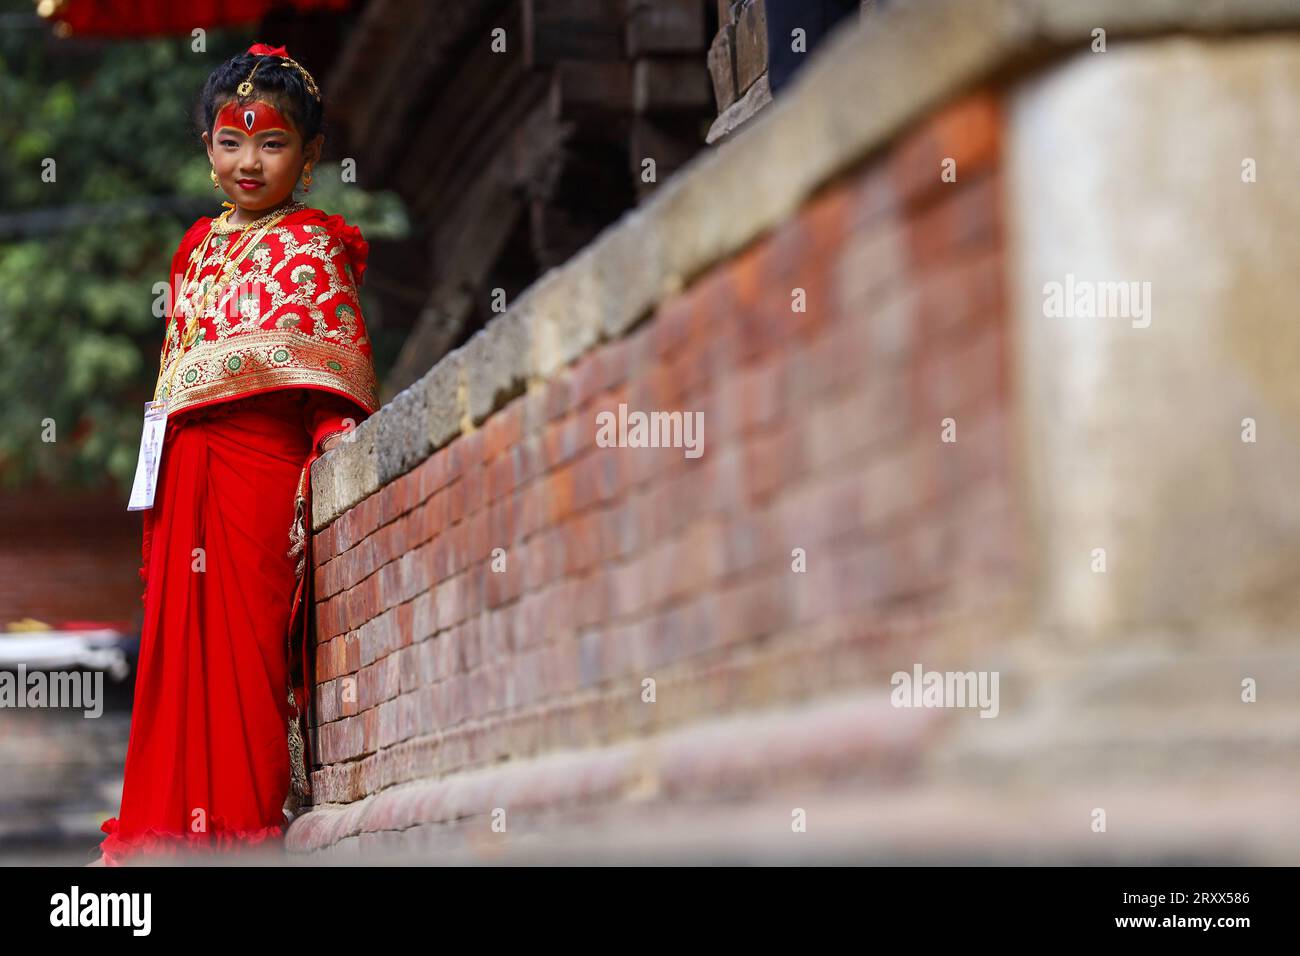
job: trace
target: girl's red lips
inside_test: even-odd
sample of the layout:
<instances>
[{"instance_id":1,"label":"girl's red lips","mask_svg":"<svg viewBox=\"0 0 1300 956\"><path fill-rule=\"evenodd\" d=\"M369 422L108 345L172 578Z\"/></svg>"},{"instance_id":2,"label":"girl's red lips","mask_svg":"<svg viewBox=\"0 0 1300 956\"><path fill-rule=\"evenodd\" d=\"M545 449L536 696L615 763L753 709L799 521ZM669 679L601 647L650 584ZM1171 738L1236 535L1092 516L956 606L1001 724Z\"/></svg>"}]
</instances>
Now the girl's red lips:
<instances>
[{"instance_id":1,"label":"girl's red lips","mask_svg":"<svg viewBox=\"0 0 1300 956\"><path fill-rule=\"evenodd\" d=\"M237 180L237 184L243 188L248 189L252 189L260 187L263 184L259 181L244 179Z\"/></svg>"}]
</instances>

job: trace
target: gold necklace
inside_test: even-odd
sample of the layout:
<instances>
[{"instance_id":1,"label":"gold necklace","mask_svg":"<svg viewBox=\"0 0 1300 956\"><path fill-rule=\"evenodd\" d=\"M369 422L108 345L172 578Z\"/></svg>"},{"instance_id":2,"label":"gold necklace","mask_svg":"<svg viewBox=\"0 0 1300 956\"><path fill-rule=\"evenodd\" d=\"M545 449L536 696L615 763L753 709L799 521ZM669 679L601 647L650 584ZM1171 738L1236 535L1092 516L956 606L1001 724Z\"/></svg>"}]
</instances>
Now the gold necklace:
<instances>
[{"instance_id":1,"label":"gold necklace","mask_svg":"<svg viewBox=\"0 0 1300 956\"><path fill-rule=\"evenodd\" d=\"M229 234L245 228L257 228L275 218L306 208L306 204L296 200L247 224L231 223L221 219L214 225L213 231L218 234Z\"/></svg>"}]
</instances>

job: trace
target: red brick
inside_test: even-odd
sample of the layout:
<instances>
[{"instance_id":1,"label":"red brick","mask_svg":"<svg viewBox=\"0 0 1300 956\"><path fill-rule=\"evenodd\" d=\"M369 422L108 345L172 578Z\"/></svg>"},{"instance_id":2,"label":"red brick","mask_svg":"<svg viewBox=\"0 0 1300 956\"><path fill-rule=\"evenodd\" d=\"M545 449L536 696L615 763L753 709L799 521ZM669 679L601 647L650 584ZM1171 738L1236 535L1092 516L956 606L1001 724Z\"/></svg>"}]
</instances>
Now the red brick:
<instances>
[{"instance_id":1,"label":"red brick","mask_svg":"<svg viewBox=\"0 0 1300 956\"><path fill-rule=\"evenodd\" d=\"M462 485L464 498L463 507L465 517L483 508L488 498L488 489L489 465L476 465L464 469L458 483Z\"/></svg>"},{"instance_id":2,"label":"red brick","mask_svg":"<svg viewBox=\"0 0 1300 956\"><path fill-rule=\"evenodd\" d=\"M572 409L572 385L567 375L558 374L544 385L544 395L545 418L548 422L566 415Z\"/></svg>"},{"instance_id":3,"label":"red brick","mask_svg":"<svg viewBox=\"0 0 1300 956\"><path fill-rule=\"evenodd\" d=\"M649 350L653 357L661 360L686 348L691 332L692 318L695 306L694 297L689 294L671 297L659 306L654 315L649 330L650 341Z\"/></svg>"},{"instance_id":4,"label":"red brick","mask_svg":"<svg viewBox=\"0 0 1300 956\"><path fill-rule=\"evenodd\" d=\"M664 542L649 554L648 574L649 578L647 587L649 603L654 606L679 598L702 585L707 577L707 568L711 557L702 547L699 537L683 535Z\"/></svg>"},{"instance_id":5,"label":"red brick","mask_svg":"<svg viewBox=\"0 0 1300 956\"><path fill-rule=\"evenodd\" d=\"M704 514L710 505L709 485L711 481L708 457L689 461L686 466L650 489L640 502L647 541L656 541L673 534Z\"/></svg>"},{"instance_id":6,"label":"red brick","mask_svg":"<svg viewBox=\"0 0 1300 956\"><path fill-rule=\"evenodd\" d=\"M540 440L535 436L529 436L507 451L512 467L513 489L521 488L543 472L541 448Z\"/></svg>"},{"instance_id":7,"label":"red brick","mask_svg":"<svg viewBox=\"0 0 1300 956\"><path fill-rule=\"evenodd\" d=\"M574 465L570 464L558 468L544 479L548 523L554 525L562 522L572 513L574 494Z\"/></svg>"},{"instance_id":8,"label":"red brick","mask_svg":"<svg viewBox=\"0 0 1300 956\"><path fill-rule=\"evenodd\" d=\"M521 500L518 522L517 540L524 541L547 525L546 510L546 494L544 482L538 481L531 484L520 492Z\"/></svg>"},{"instance_id":9,"label":"red brick","mask_svg":"<svg viewBox=\"0 0 1300 956\"><path fill-rule=\"evenodd\" d=\"M615 388L627 381L631 370L631 349L628 341L626 337L605 344L602 348L602 368L604 372L603 390L607 390Z\"/></svg>"},{"instance_id":10,"label":"red brick","mask_svg":"<svg viewBox=\"0 0 1300 956\"><path fill-rule=\"evenodd\" d=\"M463 606L463 585L462 576L458 575L441 582L437 587L435 594L435 603L437 611L437 625L440 630L451 627L463 620L464 613Z\"/></svg>"},{"instance_id":11,"label":"red brick","mask_svg":"<svg viewBox=\"0 0 1300 956\"><path fill-rule=\"evenodd\" d=\"M449 546L447 553L448 559L448 569L452 575L458 574L469 566L468 551L468 525L462 522L454 527L445 535Z\"/></svg>"},{"instance_id":12,"label":"red brick","mask_svg":"<svg viewBox=\"0 0 1300 956\"><path fill-rule=\"evenodd\" d=\"M376 556L376 560L382 564L397 559L405 550L399 538L399 526L394 523L384 526L367 538L365 543L371 546Z\"/></svg>"},{"instance_id":13,"label":"red brick","mask_svg":"<svg viewBox=\"0 0 1300 956\"><path fill-rule=\"evenodd\" d=\"M602 349L596 348L581 355L568 370L567 374L571 387L571 406L574 411L580 410L597 396L603 390Z\"/></svg>"},{"instance_id":14,"label":"red brick","mask_svg":"<svg viewBox=\"0 0 1300 956\"><path fill-rule=\"evenodd\" d=\"M992 316L1001 315L1006 308L1003 289L1004 260L1000 250L994 247L978 247L965 254L917 276L916 295L916 318L921 336L927 339L965 334Z\"/></svg>"},{"instance_id":15,"label":"red brick","mask_svg":"<svg viewBox=\"0 0 1300 956\"><path fill-rule=\"evenodd\" d=\"M468 519L469 531L469 560L473 563L481 562L486 558L490 549L488 511L481 510Z\"/></svg>"},{"instance_id":16,"label":"red brick","mask_svg":"<svg viewBox=\"0 0 1300 956\"><path fill-rule=\"evenodd\" d=\"M346 757L354 757L364 753L372 752L378 749L379 731L379 715L377 710L366 710L359 717L349 718L341 722L343 731L347 734L344 745ZM355 740L359 732L360 740Z\"/></svg>"},{"instance_id":17,"label":"red brick","mask_svg":"<svg viewBox=\"0 0 1300 956\"><path fill-rule=\"evenodd\" d=\"M342 565L343 589L349 589L356 585L365 575L364 571L361 566L362 553L359 548L353 548L341 555L339 559Z\"/></svg>"},{"instance_id":18,"label":"red brick","mask_svg":"<svg viewBox=\"0 0 1300 956\"><path fill-rule=\"evenodd\" d=\"M338 587L336 578L337 572L333 565L333 559L318 563L313 563L314 587L315 602L319 603L337 591Z\"/></svg>"},{"instance_id":19,"label":"red brick","mask_svg":"<svg viewBox=\"0 0 1300 956\"><path fill-rule=\"evenodd\" d=\"M350 559L355 572L355 579L358 585L374 574L374 572L385 563L380 560L379 536L368 537L349 552Z\"/></svg>"},{"instance_id":20,"label":"red brick","mask_svg":"<svg viewBox=\"0 0 1300 956\"><path fill-rule=\"evenodd\" d=\"M764 273L768 266L768 249L772 240L765 235L733 255L729 262L715 268L693 286L698 301L697 322L703 323L703 333L715 326L721 317L734 315L741 311L756 308L765 291L766 277Z\"/></svg>"},{"instance_id":21,"label":"red brick","mask_svg":"<svg viewBox=\"0 0 1300 956\"><path fill-rule=\"evenodd\" d=\"M968 248L998 241L1000 225L999 201L1000 179L997 171L985 173L972 181L957 185L952 192L908 221L907 236L909 255L916 268L924 270L955 257Z\"/></svg>"},{"instance_id":22,"label":"red brick","mask_svg":"<svg viewBox=\"0 0 1300 956\"><path fill-rule=\"evenodd\" d=\"M978 487L990 480L1005 482L1010 477L1012 445L1007 410L995 399L969 411L964 417L958 429L958 445L961 450L961 479L963 488Z\"/></svg>"},{"instance_id":23,"label":"red brick","mask_svg":"<svg viewBox=\"0 0 1300 956\"><path fill-rule=\"evenodd\" d=\"M331 680L340 674L341 670L336 661L336 654L332 653L334 644L339 638L334 639L320 643L316 646L314 665L314 681L319 684Z\"/></svg>"},{"instance_id":24,"label":"red brick","mask_svg":"<svg viewBox=\"0 0 1300 956\"><path fill-rule=\"evenodd\" d=\"M895 522L912 514L936 499L938 494L935 473L940 445L938 423L929 434L922 430L910 436L906 444L895 447L872 458L862 473L863 491L863 523L869 529L877 529Z\"/></svg>"},{"instance_id":25,"label":"red brick","mask_svg":"<svg viewBox=\"0 0 1300 956\"><path fill-rule=\"evenodd\" d=\"M660 410L669 407L672 401L672 385L666 366L666 360L661 359L644 369L641 375L630 383L626 400L628 411L645 411ZM596 424L593 416L589 426L589 434L594 438ZM617 416L617 405L608 409Z\"/></svg>"},{"instance_id":26,"label":"red brick","mask_svg":"<svg viewBox=\"0 0 1300 956\"><path fill-rule=\"evenodd\" d=\"M791 454L813 477L839 468L884 444L901 440L916 421L911 377L901 372L884 372L869 382L860 382L857 387L826 398L811 410L799 433L792 437Z\"/></svg>"},{"instance_id":27,"label":"red brick","mask_svg":"<svg viewBox=\"0 0 1300 956\"><path fill-rule=\"evenodd\" d=\"M448 480L448 454L446 448L435 451L410 474L415 481L417 489L416 495L419 501L425 501L446 484Z\"/></svg>"},{"instance_id":28,"label":"red brick","mask_svg":"<svg viewBox=\"0 0 1300 956\"><path fill-rule=\"evenodd\" d=\"M711 384L711 380L708 355L703 348L693 347L681 350L669 356L664 368L667 394L670 399L676 402L685 402L689 397L698 395Z\"/></svg>"},{"instance_id":29,"label":"red brick","mask_svg":"<svg viewBox=\"0 0 1300 956\"><path fill-rule=\"evenodd\" d=\"M957 159L958 182L964 171L974 172L990 166L998 160L1002 130L1005 122L1001 101L997 93L982 91L957 102L940 111L931 121L932 133L943 154Z\"/></svg>"},{"instance_id":30,"label":"red brick","mask_svg":"<svg viewBox=\"0 0 1300 956\"><path fill-rule=\"evenodd\" d=\"M895 536L869 539L864 542L844 542L843 546L835 548L825 557L833 582L825 612L827 616L875 609L888 600L909 593L907 559L900 543L906 539Z\"/></svg>"},{"instance_id":31,"label":"red brick","mask_svg":"<svg viewBox=\"0 0 1300 956\"><path fill-rule=\"evenodd\" d=\"M471 467L482 464L484 460L484 436L482 427L463 436L456 441L460 446L462 472Z\"/></svg>"},{"instance_id":32,"label":"red brick","mask_svg":"<svg viewBox=\"0 0 1300 956\"><path fill-rule=\"evenodd\" d=\"M597 567L592 573L580 580L576 593L574 624L580 628L600 624L609 619L612 600L612 585L610 573L606 568Z\"/></svg>"},{"instance_id":33,"label":"red brick","mask_svg":"<svg viewBox=\"0 0 1300 956\"><path fill-rule=\"evenodd\" d=\"M487 477L486 486L486 502L492 503L514 490L514 467L512 458L506 454L493 459L490 464L486 466Z\"/></svg>"},{"instance_id":34,"label":"red brick","mask_svg":"<svg viewBox=\"0 0 1300 956\"><path fill-rule=\"evenodd\" d=\"M595 499L595 481L593 463L594 455L588 454L578 458L572 465L573 484L572 507L573 511L581 512L589 507Z\"/></svg>"},{"instance_id":35,"label":"red brick","mask_svg":"<svg viewBox=\"0 0 1300 956\"><path fill-rule=\"evenodd\" d=\"M401 581L402 565L407 562L407 555L399 559L382 566L377 575L379 583L378 598L380 608L387 608L395 605L400 601L402 592Z\"/></svg>"},{"instance_id":36,"label":"red brick","mask_svg":"<svg viewBox=\"0 0 1300 956\"><path fill-rule=\"evenodd\" d=\"M903 203L910 206L920 205L982 174L996 162L1002 121L999 103L993 94L979 93L950 105L906 134L892 152L888 161L899 196ZM941 177L943 161L947 158L956 160L956 182L944 182Z\"/></svg>"},{"instance_id":37,"label":"red brick","mask_svg":"<svg viewBox=\"0 0 1300 956\"><path fill-rule=\"evenodd\" d=\"M630 501L626 501L613 508L604 509L598 513L601 517L601 526L599 559L602 563L615 561L632 553L641 545L642 536L640 524L637 519L639 512L631 506Z\"/></svg>"},{"instance_id":38,"label":"red brick","mask_svg":"<svg viewBox=\"0 0 1300 956\"><path fill-rule=\"evenodd\" d=\"M598 409L594 409L580 415L576 413L549 425L543 437L544 459L547 470L552 470L567 462L571 461L586 447L594 442L595 426L595 416Z\"/></svg>"},{"instance_id":39,"label":"red brick","mask_svg":"<svg viewBox=\"0 0 1300 956\"><path fill-rule=\"evenodd\" d=\"M517 493L503 497L491 504L486 511L486 547L488 552L495 548L508 548L516 541L516 528L522 495Z\"/></svg>"},{"instance_id":40,"label":"red brick","mask_svg":"<svg viewBox=\"0 0 1300 956\"><path fill-rule=\"evenodd\" d=\"M758 507L769 497L791 481L795 469L801 464L798 451L803 425L791 422L776 429L751 436L743 445L746 503L750 507Z\"/></svg>"},{"instance_id":41,"label":"red brick","mask_svg":"<svg viewBox=\"0 0 1300 956\"><path fill-rule=\"evenodd\" d=\"M465 497L465 482L459 478L449 485L446 490L447 498L447 522L449 526L454 525L464 517Z\"/></svg>"},{"instance_id":42,"label":"red brick","mask_svg":"<svg viewBox=\"0 0 1300 956\"><path fill-rule=\"evenodd\" d=\"M520 405L520 426L521 438L538 435L545 423L545 387L540 383L534 382L528 386L522 395L517 400Z\"/></svg>"},{"instance_id":43,"label":"red brick","mask_svg":"<svg viewBox=\"0 0 1300 956\"><path fill-rule=\"evenodd\" d=\"M875 226L884 218L896 214L901 203L890 164L886 163L868 163L866 168L849 174L856 186L856 194L847 213L846 228L851 232Z\"/></svg>"},{"instance_id":44,"label":"red brick","mask_svg":"<svg viewBox=\"0 0 1300 956\"><path fill-rule=\"evenodd\" d=\"M376 494L378 501L378 523L382 526L394 521L405 509L404 494L404 488L400 478L382 487Z\"/></svg>"},{"instance_id":45,"label":"red brick","mask_svg":"<svg viewBox=\"0 0 1300 956\"><path fill-rule=\"evenodd\" d=\"M935 434L939 434L939 420L948 417L956 417L984 397L1001 395L1005 389L1002 377L1005 363L1003 359L1004 339L999 326L987 325L976 333L950 344L941 340L932 342L921 358L918 370L917 416L920 427L932 426ZM962 438L958 425L958 442Z\"/></svg>"},{"instance_id":46,"label":"red brick","mask_svg":"<svg viewBox=\"0 0 1300 956\"><path fill-rule=\"evenodd\" d=\"M483 427L483 460L490 462L520 440L522 433L522 400L516 399L487 419Z\"/></svg>"},{"instance_id":47,"label":"red brick","mask_svg":"<svg viewBox=\"0 0 1300 956\"><path fill-rule=\"evenodd\" d=\"M806 204L799 214L799 218L803 221L811 240L811 247L806 254L818 261L831 257L844 243L855 196L854 182L844 179L836 179L822 187Z\"/></svg>"},{"instance_id":48,"label":"red brick","mask_svg":"<svg viewBox=\"0 0 1300 956\"><path fill-rule=\"evenodd\" d=\"M650 599L649 586L647 579L650 565L646 554L642 553L625 562L610 567L612 590L612 613L615 618L636 614L647 606Z\"/></svg>"},{"instance_id":49,"label":"red brick","mask_svg":"<svg viewBox=\"0 0 1300 956\"><path fill-rule=\"evenodd\" d=\"M793 592L792 579L796 576L788 567L774 574L743 581L737 585L717 592L717 612L718 642L723 645L747 642L760 636L778 631L784 626L790 615L790 603L786 598L785 585L789 583Z\"/></svg>"},{"instance_id":50,"label":"red brick","mask_svg":"<svg viewBox=\"0 0 1300 956\"><path fill-rule=\"evenodd\" d=\"M413 515L414 529L411 536L412 544L417 545L429 540L442 532L447 520L447 494L445 489L439 491L422 504Z\"/></svg>"},{"instance_id":51,"label":"red brick","mask_svg":"<svg viewBox=\"0 0 1300 956\"><path fill-rule=\"evenodd\" d=\"M334 547L335 543L332 523L319 531L312 532L312 559L316 567L323 567L335 554Z\"/></svg>"},{"instance_id":52,"label":"red brick","mask_svg":"<svg viewBox=\"0 0 1300 956\"><path fill-rule=\"evenodd\" d=\"M358 537L363 538L370 535L381 526L381 503L379 495L372 495L358 504L355 510L360 513L361 523L360 527L361 533Z\"/></svg>"},{"instance_id":53,"label":"red brick","mask_svg":"<svg viewBox=\"0 0 1300 956\"><path fill-rule=\"evenodd\" d=\"M772 425L781 414L781 405L779 395L779 381L784 367L784 363L779 356L768 362L746 368L737 375L734 381L724 386L738 390L740 417L739 425L742 431Z\"/></svg>"},{"instance_id":54,"label":"red brick","mask_svg":"<svg viewBox=\"0 0 1300 956\"><path fill-rule=\"evenodd\" d=\"M801 520L798 525L798 540L792 544L782 539L776 517L769 510L761 512L740 512L725 519L720 518L710 522L706 541L708 565L711 576L720 581L736 578L754 568L781 558L786 545L808 547L812 533ZM780 515L798 514L801 519L806 513L799 509L797 501L784 500Z\"/></svg>"},{"instance_id":55,"label":"red brick","mask_svg":"<svg viewBox=\"0 0 1300 956\"><path fill-rule=\"evenodd\" d=\"M404 648L412 644L414 632L414 601L406 601L397 608L396 621L398 646Z\"/></svg>"},{"instance_id":56,"label":"red brick","mask_svg":"<svg viewBox=\"0 0 1300 956\"><path fill-rule=\"evenodd\" d=\"M564 573L570 575L583 573L595 563L599 554L599 516L590 511L573 517L560 527L565 553Z\"/></svg>"},{"instance_id":57,"label":"red brick","mask_svg":"<svg viewBox=\"0 0 1300 956\"><path fill-rule=\"evenodd\" d=\"M338 548L338 553L344 553L362 536L354 531L357 521L355 513L356 509L352 508L340 515L334 522L336 543Z\"/></svg>"},{"instance_id":58,"label":"red brick","mask_svg":"<svg viewBox=\"0 0 1300 956\"><path fill-rule=\"evenodd\" d=\"M521 585L523 578L523 556L518 549L507 551L504 556L504 570L494 571L490 559L480 572L485 578L485 594L484 599L488 607L495 608L518 597L521 591Z\"/></svg>"}]
</instances>

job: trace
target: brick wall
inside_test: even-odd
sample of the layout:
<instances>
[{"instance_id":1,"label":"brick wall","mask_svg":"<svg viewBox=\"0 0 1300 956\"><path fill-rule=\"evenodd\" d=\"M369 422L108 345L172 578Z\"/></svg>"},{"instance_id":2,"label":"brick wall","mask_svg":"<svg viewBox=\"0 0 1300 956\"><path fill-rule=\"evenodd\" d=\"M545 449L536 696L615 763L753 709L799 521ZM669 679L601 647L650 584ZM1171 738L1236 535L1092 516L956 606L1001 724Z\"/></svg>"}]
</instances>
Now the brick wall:
<instances>
[{"instance_id":1,"label":"brick wall","mask_svg":"<svg viewBox=\"0 0 1300 956\"><path fill-rule=\"evenodd\" d=\"M943 0L884 6L869 30L839 31L760 117L687 166L361 426L313 469L317 628L315 805L289 827L289 851L323 859L472 862L1294 862L1300 855L1295 815L1300 657L1294 651L1300 536L1285 489L1300 481L1300 389L1283 358L1294 333L1296 195L1284 175L1294 138L1284 112L1258 106L1300 98L1300 50L1297 13L1260 0L1226 6L1118 0ZM893 707L890 677L917 667L1000 676L997 720L961 707ZM597 445L598 414L630 409L703 413L703 454ZM1044 284L1067 276L1150 283L1155 320L1048 314ZM1092 53L1096 24L1105 23L1111 53ZM1244 152L1261 175L1242 178Z\"/></svg>"},{"instance_id":2,"label":"brick wall","mask_svg":"<svg viewBox=\"0 0 1300 956\"><path fill-rule=\"evenodd\" d=\"M33 492L9 493L0 498L0 593L0 631L8 623L31 617L57 628L64 621L114 622L124 628L138 629L142 612L143 585L137 573L141 558L141 518L127 511L120 491L46 495L41 508L33 508Z\"/></svg>"},{"instance_id":3,"label":"brick wall","mask_svg":"<svg viewBox=\"0 0 1300 956\"><path fill-rule=\"evenodd\" d=\"M885 155L829 184L780 228L699 277L623 338L597 347L317 532L317 732L322 766L313 776L317 802L343 805L392 786L571 748L593 747L717 717L831 694L896 669L881 653L937 633L934 618L964 615L1010 594L1023 572L1023 549L1009 481L1006 322L1003 291L998 97L981 91L921 122ZM630 409L702 411L704 454L688 459L680 448L598 448L596 415ZM954 184L920 173L954 157L962 173ZM957 442L941 441L945 418L955 421ZM646 679L656 682L656 702L641 699ZM795 548L806 554L806 571L792 571ZM796 288L806 293L806 311L793 307Z\"/></svg>"}]
</instances>

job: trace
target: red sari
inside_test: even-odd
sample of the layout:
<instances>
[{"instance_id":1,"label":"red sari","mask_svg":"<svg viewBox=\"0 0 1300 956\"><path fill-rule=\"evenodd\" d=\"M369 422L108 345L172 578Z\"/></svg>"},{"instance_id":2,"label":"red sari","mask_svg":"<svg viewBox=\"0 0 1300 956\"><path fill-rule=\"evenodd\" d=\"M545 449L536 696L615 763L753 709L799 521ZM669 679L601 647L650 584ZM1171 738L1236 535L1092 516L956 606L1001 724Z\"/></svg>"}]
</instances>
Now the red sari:
<instances>
[{"instance_id":1,"label":"red sari","mask_svg":"<svg viewBox=\"0 0 1300 956\"><path fill-rule=\"evenodd\" d=\"M378 407L371 352L356 292L368 249L356 228L314 209L301 209L258 238L256 228L243 238L251 252L234 270L228 293L218 291L197 321L203 335L182 356L178 334L194 311L205 280L215 276L238 233L208 234L213 220L201 219L187 232L173 260L176 324L161 391L170 402L154 503L144 514L141 578L145 611L120 814L102 823L104 864L117 866L138 853L237 849L280 842L286 823L286 797L302 789L312 760L309 745L295 772L289 728L296 709L304 738L310 722L309 655L306 626L310 592L310 469L326 439L359 423ZM187 262L194 273L188 283L181 282Z\"/></svg>"}]
</instances>

